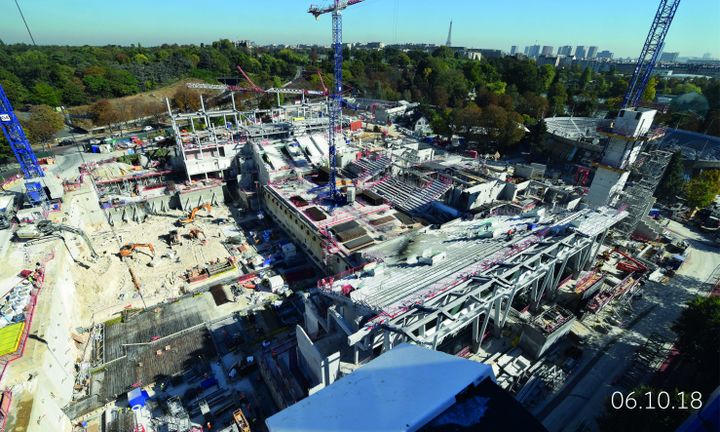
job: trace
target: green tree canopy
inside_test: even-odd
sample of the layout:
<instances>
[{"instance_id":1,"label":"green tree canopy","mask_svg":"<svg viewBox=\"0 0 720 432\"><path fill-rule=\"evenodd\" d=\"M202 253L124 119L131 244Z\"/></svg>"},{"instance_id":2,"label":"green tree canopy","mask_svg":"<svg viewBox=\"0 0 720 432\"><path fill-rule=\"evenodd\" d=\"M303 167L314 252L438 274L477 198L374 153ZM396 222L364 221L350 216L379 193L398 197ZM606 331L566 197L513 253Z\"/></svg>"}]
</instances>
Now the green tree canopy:
<instances>
[{"instance_id":1,"label":"green tree canopy","mask_svg":"<svg viewBox=\"0 0 720 432\"><path fill-rule=\"evenodd\" d=\"M56 133L63 129L64 125L64 119L62 114L51 107L47 105L38 105L31 107L29 118L24 122L23 127L29 140L33 143L34 142L46 143L52 139Z\"/></svg>"},{"instance_id":2,"label":"green tree canopy","mask_svg":"<svg viewBox=\"0 0 720 432\"><path fill-rule=\"evenodd\" d=\"M720 170L706 170L692 178L685 186L685 196L689 204L695 208L704 208L711 204L720 192Z\"/></svg>"},{"instance_id":3,"label":"green tree canopy","mask_svg":"<svg viewBox=\"0 0 720 432\"><path fill-rule=\"evenodd\" d=\"M700 381L708 383L708 389L712 390L720 384L720 369L717 364L720 357L720 297L699 297L690 301L676 322L672 326L673 331L677 334L678 338L676 345L683 356L697 366L698 373L702 374Z\"/></svg>"}]
</instances>

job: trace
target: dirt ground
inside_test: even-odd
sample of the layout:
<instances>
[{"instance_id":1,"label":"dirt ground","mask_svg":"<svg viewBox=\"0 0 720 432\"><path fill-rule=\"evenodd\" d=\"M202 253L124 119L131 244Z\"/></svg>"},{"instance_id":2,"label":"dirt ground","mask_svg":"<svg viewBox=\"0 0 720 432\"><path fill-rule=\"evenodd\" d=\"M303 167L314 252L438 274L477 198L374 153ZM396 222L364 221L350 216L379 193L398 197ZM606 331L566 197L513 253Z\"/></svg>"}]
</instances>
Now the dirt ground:
<instances>
[{"instance_id":1,"label":"dirt ground","mask_svg":"<svg viewBox=\"0 0 720 432\"><path fill-rule=\"evenodd\" d=\"M181 295L188 287L182 277L186 270L195 266L200 266L217 259L224 260L230 256L221 243L229 226L215 223L216 218L228 217L229 211L223 207L215 207L211 216L198 216L194 223L179 227L175 225L177 218L165 216L151 216L143 224L131 223L121 224L109 230L92 234L92 242L99 256L94 262L87 262L87 266L74 266L73 271L77 286L78 301L88 303L81 306L80 321L87 324L104 320L128 306L141 307L143 299L147 306ZM131 257L121 260L118 254L120 246L131 243L150 244L155 248L154 256L148 248L137 248ZM166 237L171 230L177 230L181 237L181 245L170 246ZM205 233L206 240L190 238L189 233L191 228L198 228ZM133 270L142 288L142 299L135 288L128 268ZM184 215L178 211L178 217Z\"/></svg>"},{"instance_id":2,"label":"dirt ground","mask_svg":"<svg viewBox=\"0 0 720 432\"><path fill-rule=\"evenodd\" d=\"M194 82L202 82L202 80L196 79L183 79L167 86L134 95L118 98L109 99L110 103L121 112L128 107L141 107L146 106L161 107L163 111L166 110L165 98L171 99L177 90L182 87L185 87L187 83ZM92 105L80 105L67 110L72 113L87 113L90 109ZM196 89L200 93L211 95L217 95L219 92L215 90L205 90L201 91ZM81 124L85 122L91 125L92 121L82 120L76 120L76 123Z\"/></svg>"}]
</instances>

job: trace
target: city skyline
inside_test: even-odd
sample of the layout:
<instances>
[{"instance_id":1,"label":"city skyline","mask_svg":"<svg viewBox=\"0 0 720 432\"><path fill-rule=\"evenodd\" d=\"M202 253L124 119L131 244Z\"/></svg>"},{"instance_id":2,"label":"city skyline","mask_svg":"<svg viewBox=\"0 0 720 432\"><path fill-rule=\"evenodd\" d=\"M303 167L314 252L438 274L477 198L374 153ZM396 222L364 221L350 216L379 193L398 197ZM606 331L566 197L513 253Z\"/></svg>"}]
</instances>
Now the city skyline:
<instances>
[{"instance_id":1,"label":"city skyline","mask_svg":"<svg viewBox=\"0 0 720 432\"><path fill-rule=\"evenodd\" d=\"M449 21L453 20L453 44L459 46L508 50L513 44L522 47L538 44L556 47L567 45L597 46L613 52L619 57L637 57L657 7L656 1L639 4L627 4L618 0L610 0L601 7L560 0L551 7L527 0L511 5L499 2L477 4L451 0L439 11L436 3L428 0L391 0L383 4L378 0L366 0L344 15L344 37L346 42L427 43L442 45L446 41ZM306 11L311 2L280 0L267 4L244 2L238 5L227 0L213 0L199 7L196 2L181 0L169 4L162 2L148 4L135 0L117 4L75 0L57 9L50 0L40 0L33 2L20 1L20 4L37 43L41 45L126 45L138 43L147 46L164 44L207 43L221 39L249 39L261 44L311 44L328 45L330 41L329 20L324 16L317 23ZM665 51L680 52L682 56L700 57L707 53L720 58L720 29L715 25L720 19L720 4L711 0L701 0L681 4L666 40ZM7 43L30 43L30 39L17 10L11 2L0 18L0 39Z\"/></svg>"}]
</instances>

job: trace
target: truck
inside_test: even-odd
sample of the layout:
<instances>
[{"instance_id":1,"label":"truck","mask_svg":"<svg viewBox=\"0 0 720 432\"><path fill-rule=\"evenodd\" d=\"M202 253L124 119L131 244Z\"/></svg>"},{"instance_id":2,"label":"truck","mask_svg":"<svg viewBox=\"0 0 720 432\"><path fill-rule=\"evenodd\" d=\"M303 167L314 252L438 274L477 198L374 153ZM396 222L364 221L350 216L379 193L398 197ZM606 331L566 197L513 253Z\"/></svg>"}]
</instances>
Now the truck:
<instances>
[{"instance_id":1,"label":"truck","mask_svg":"<svg viewBox=\"0 0 720 432\"><path fill-rule=\"evenodd\" d=\"M0 229L6 229L11 226L11 222L15 216L16 212L15 195L11 194L4 194L0 196Z\"/></svg>"}]
</instances>

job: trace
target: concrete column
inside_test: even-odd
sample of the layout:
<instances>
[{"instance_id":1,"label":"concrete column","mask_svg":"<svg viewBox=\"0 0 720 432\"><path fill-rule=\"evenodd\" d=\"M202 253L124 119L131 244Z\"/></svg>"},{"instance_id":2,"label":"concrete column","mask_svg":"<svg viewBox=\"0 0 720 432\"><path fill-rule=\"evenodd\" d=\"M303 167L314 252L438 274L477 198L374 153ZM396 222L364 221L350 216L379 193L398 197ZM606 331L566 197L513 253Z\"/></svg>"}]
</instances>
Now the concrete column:
<instances>
[{"instance_id":1,"label":"concrete column","mask_svg":"<svg viewBox=\"0 0 720 432\"><path fill-rule=\"evenodd\" d=\"M441 327L442 322L442 318L439 314L436 321L435 331L433 339L433 343L432 346L433 350L436 350L438 345L439 334Z\"/></svg>"},{"instance_id":2,"label":"concrete column","mask_svg":"<svg viewBox=\"0 0 720 432\"><path fill-rule=\"evenodd\" d=\"M553 277L554 262L549 268L544 277L542 284L536 294L536 298L532 299L531 310L536 311L540 303L542 297L545 291L545 290Z\"/></svg>"},{"instance_id":3,"label":"concrete column","mask_svg":"<svg viewBox=\"0 0 720 432\"><path fill-rule=\"evenodd\" d=\"M383 332L383 341L382 352L386 352L392 348L392 344L390 338L390 332L385 330Z\"/></svg>"},{"instance_id":4,"label":"concrete column","mask_svg":"<svg viewBox=\"0 0 720 432\"><path fill-rule=\"evenodd\" d=\"M494 323L494 329L493 333L495 337L499 337L501 328L501 313L503 301L502 296L501 298L496 299L493 307L494 311L494 315L493 319Z\"/></svg>"},{"instance_id":5,"label":"concrete column","mask_svg":"<svg viewBox=\"0 0 720 432\"><path fill-rule=\"evenodd\" d=\"M478 337L478 351L481 346L483 341L483 336L486 332L490 317L490 308L487 308L489 309L485 311L485 315L482 327L481 328Z\"/></svg>"},{"instance_id":6,"label":"concrete column","mask_svg":"<svg viewBox=\"0 0 720 432\"><path fill-rule=\"evenodd\" d=\"M566 256L561 265L559 271L555 274L551 288L551 292L554 296L557 292L559 283L563 273L565 269L570 257Z\"/></svg>"},{"instance_id":7,"label":"concrete column","mask_svg":"<svg viewBox=\"0 0 720 432\"><path fill-rule=\"evenodd\" d=\"M598 240L596 246L594 243L590 245L590 250L588 258L587 256L587 261L583 264L584 270L589 270L593 262L599 251L600 246L601 246L605 239L609 230L610 229L606 229L602 234Z\"/></svg>"}]
</instances>

